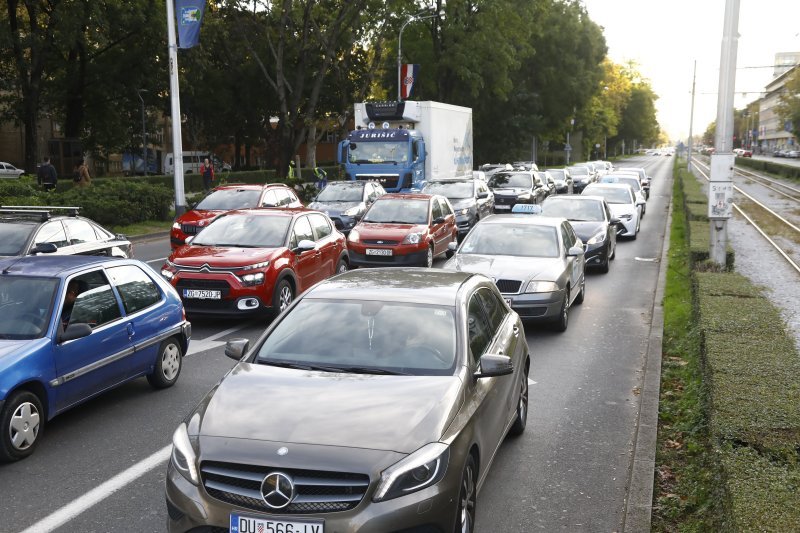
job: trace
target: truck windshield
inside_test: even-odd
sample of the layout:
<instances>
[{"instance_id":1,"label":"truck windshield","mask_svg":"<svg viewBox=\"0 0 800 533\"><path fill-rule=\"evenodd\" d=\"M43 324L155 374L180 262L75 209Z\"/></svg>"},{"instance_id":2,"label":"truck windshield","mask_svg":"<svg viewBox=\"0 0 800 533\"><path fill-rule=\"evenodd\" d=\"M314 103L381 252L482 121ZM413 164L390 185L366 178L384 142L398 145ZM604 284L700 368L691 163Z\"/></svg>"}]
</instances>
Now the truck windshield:
<instances>
[{"instance_id":1,"label":"truck windshield","mask_svg":"<svg viewBox=\"0 0 800 533\"><path fill-rule=\"evenodd\" d=\"M350 163L407 163L409 158L409 144L400 142L368 142L362 141L350 145L349 156Z\"/></svg>"},{"instance_id":2,"label":"truck windshield","mask_svg":"<svg viewBox=\"0 0 800 533\"><path fill-rule=\"evenodd\" d=\"M507 187L520 188L532 188L533 184L532 175L525 173L507 173L503 172L493 175L488 184L489 188L503 188Z\"/></svg>"}]
</instances>

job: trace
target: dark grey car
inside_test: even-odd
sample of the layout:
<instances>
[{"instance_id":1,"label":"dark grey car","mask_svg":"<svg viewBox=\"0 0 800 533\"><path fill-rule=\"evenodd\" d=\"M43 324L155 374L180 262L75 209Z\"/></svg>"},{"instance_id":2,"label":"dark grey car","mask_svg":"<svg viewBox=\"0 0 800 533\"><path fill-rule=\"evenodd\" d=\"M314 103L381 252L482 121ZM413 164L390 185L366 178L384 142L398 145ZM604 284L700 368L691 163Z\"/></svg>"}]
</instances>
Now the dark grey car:
<instances>
[{"instance_id":1,"label":"dark grey car","mask_svg":"<svg viewBox=\"0 0 800 533\"><path fill-rule=\"evenodd\" d=\"M530 358L521 320L506 305L491 279L479 275L438 270L408 268L349 271L312 287L275 321L251 349L246 340L228 342L225 354L241 360L176 429L166 483L169 531L222 530L317 532L473 531L477 496L505 434L522 434L526 424Z\"/></svg>"},{"instance_id":2,"label":"dark grey car","mask_svg":"<svg viewBox=\"0 0 800 533\"><path fill-rule=\"evenodd\" d=\"M472 178L456 179L429 181L421 192L429 194L439 194L447 197L451 204L455 213L458 228L459 238L463 238L478 221L494 213L494 195L483 180Z\"/></svg>"},{"instance_id":3,"label":"dark grey car","mask_svg":"<svg viewBox=\"0 0 800 533\"><path fill-rule=\"evenodd\" d=\"M323 212L330 217L339 231L347 235L363 216L370 205L378 198L387 193L379 183L362 180L349 180L329 183L308 207Z\"/></svg>"}]
</instances>

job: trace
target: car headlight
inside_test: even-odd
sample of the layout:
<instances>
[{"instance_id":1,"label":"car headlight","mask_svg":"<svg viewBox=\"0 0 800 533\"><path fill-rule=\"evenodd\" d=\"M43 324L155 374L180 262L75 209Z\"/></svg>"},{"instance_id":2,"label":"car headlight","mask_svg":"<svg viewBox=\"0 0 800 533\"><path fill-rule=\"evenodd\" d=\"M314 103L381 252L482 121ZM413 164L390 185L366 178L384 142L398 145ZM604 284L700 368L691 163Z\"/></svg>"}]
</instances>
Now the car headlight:
<instances>
[{"instance_id":1,"label":"car headlight","mask_svg":"<svg viewBox=\"0 0 800 533\"><path fill-rule=\"evenodd\" d=\"M354 229L352 230L351 230L348 236L348 241L354 242L358 242L360 238L359 232Z\"/></svg>"},{"instance_id":2,"label":"car headlight","mask_svg":"<svg viewBox=\"0 0 800 533\"><path fill-rule=\"evenodd\" d=\"M423 234L418 232L416 233L411 233L409 234L403 239L402 244L418 244L420 241Z\"/></svg>"},{"instance_id":3,"label":"car headlight","mask_svg":"<svg viewBox=\"0 0 800 533\"><path fill-rule=\"evenodd\" d=\"M558 290L557 284L555 282L547 281L534 281L529 282L525 290L526 293L537 293L554 292Z\"/></svg>"},{"instance_id":4,"label":"car headlight","mask_svg":"<svg viewBox=\"0 0 800 533\"><path fill-rule=\"evenodd\" d=\"M359 205L348 209L343 212L342 214L346 216L353 217L357 216L361 213L362 209L363 208Z\"/></svg>"},{"instance_id":5,"label":"car headlight","mask_svg":"<svg viewBox=\"0 0 800 533\"><path fill-rule=\"evenodd\" d=\"M624 213L626 214L621 214L620 217L622 219L629 221L632 219L633 215L629 213Z\"/></svg>"},{"instance_id":6,"label":"car headlight","mask_svg":"<svg viewBox=\"0 0 800 533\"><path fill-rule=\"evenodd\" d=\"M604 231L600 231L590 238L587 242L588 245L591 245L601 243L605 240L606 236L606 231L602 230Z\"/></svg>"},{"instance_id":7,"label":"car headlight","mask_svg":"<svg viewBox=\"0 0 800 533\"><path fill-rule=\"evenodd\" d=\"M167 268L163 268L161 271L161 275L167 280L170 280L174 277L175 273Z\"/></svg>"},{"instance_id":8,"label":"car headlight","mask_svg":"<svg viewBox=\"0 0 800 533\"><path fill-rule=\"evenodd\" d=\"M172 229L179 230L181 229L181 224L177 222L176 222L172 225Z\"/></svg>"},{"instance_id":9,"label":"car headlight","mask_svg":"<svg viewBox=\"0 0 800 533\"><path fill-rule=\"evenodd\" d=\"M194 445L188 434L186 423L181 423L173 435L173 444L171 456L172 463L179 473L190 482L195 485L199 485L199 476L197 466L197 457L195 449L196 439Z\"/></svg>"},{"instance_id":10,"label":"car headlight","mask_svg":"<svg viewBox=\"0 0 800 533\"><path fill-rule=\"evenodd\" d=\"M447 469L450 451L449 446L442 443L437 442L426 445L385 470L381 473L381 477L373 499L376 502L388 500L418 491L435 484L443 478Z\"/></svg>"},{"instance_id":11,"label":"car headlight","mask_svg":"<svg viewBox=\"0 0 800 533\"><path fill-rule=\"evenodd\" d=\"M264 282L265 276L263 272L257 273L252 273L242 276L242 284L245 286L251 286L258 285Z\"/></svg>"},{"instance_id":12,"label":"car headlight","mask_svg":"<svg viewBox=\"0 0 800 533\"><path fill-rule=\"evenodd\" d=\"M470 211L470 209L468 208L463 208L460 212L461 215L468 215Z\"/></svg>"}]
</instances>

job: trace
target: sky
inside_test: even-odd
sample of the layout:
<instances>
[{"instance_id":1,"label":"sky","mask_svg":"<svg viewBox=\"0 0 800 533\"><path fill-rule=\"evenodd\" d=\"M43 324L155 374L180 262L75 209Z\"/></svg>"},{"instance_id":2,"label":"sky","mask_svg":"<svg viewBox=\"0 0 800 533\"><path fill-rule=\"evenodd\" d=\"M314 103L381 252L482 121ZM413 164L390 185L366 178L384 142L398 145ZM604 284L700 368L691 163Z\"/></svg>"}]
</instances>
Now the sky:
<instances>
[{"instance_id":1,"label":"sky","mask_svg":"<svg viewBox=\"0 0 800 533\"><path fill-rule=\"evenodd\" d=\"M591 19L603 27L610 59L618 63L636 61L643 76L648 79L659 98L656 104L659 123L673 141L686 140L689 132L693 63L697 60L697 75L692 135L702 134L716 117L722 35L726 0L582 0ZM740 0L738 31L737 67L735 108L740 109L758 99L772 78L775 53L800 51L800 0Z\"/></svg>"}]
</instances>

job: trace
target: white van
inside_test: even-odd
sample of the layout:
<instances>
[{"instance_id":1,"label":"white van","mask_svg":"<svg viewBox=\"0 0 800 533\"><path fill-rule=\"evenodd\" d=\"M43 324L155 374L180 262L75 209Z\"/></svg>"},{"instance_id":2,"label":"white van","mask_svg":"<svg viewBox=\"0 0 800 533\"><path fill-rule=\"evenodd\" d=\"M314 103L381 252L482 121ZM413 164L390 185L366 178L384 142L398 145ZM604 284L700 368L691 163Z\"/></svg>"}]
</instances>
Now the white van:
<instances>
[{"instance_id":1,"label":"white van","mask_svg":"<svg viewBox=\"0 0 800 533\"><path fill-rule=\"evenodd\" d=\"M200 167L206 158L212 159L208 152L198 151L183 151L183 165L184 173L199 173ZM163 164L163 171L165 175L174 174L174 158L173 153L166 153Z\"/></svg>"}]
</instances>

